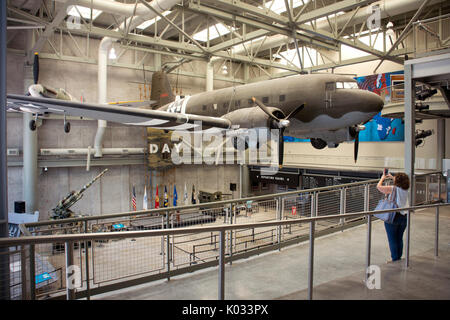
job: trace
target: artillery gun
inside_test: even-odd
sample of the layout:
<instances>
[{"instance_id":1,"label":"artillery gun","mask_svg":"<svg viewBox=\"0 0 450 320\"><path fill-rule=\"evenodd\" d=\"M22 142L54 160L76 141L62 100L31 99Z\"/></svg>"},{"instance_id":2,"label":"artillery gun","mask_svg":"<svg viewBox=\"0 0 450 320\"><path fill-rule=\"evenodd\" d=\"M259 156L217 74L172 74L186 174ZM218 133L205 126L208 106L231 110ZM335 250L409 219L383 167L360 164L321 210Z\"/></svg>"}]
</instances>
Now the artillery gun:
<instances>
[{"instance_id":1,"label":"artillery gun","mask_svg":"<svg viewBox=\"0 0 450 320\"><path fill-rule=\"evenodd\" d=\"M69 209L83 197L83 192L87 189L109 169L105 169L88 183L81 188L79 192L71 191L65 198L60 201L56 207L52 209L53 213L52 215L52 219L63 219L73 217L73 212Z\"/></svg>"},{"instance_id":2,"label":"artillery gun","mask_svg":"<svg viewBox=\"0 0 450 320\"><path fill-rule=\"evenodd\" d=\"M218 201L227 200L224 198L231 198L232 195L230 194L226 194L219 191L212 193L200 190L198 194L199 202L202 203L214 202Z\"/></svg>"}]
</instances>

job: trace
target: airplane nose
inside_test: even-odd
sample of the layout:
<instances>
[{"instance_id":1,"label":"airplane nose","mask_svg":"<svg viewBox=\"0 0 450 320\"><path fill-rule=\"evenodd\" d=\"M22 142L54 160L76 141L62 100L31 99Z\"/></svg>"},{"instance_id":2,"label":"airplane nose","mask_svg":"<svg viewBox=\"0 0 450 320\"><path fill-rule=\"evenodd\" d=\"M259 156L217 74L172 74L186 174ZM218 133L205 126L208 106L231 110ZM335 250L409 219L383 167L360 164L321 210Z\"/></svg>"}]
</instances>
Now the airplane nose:
<instances>
[{"instance_id":1,"label":"airplane nose","mask_svg":"<svg viewBox=\"0 0 450 320\"><path fill-rule=\"evenodd\" d=\"M366 102L364 108L366 112L372 112L376 114L380 112L382 109L384 105L384 100L377 94L366 90L365 94L365 98Z\"/></svg>"}]
</instances>

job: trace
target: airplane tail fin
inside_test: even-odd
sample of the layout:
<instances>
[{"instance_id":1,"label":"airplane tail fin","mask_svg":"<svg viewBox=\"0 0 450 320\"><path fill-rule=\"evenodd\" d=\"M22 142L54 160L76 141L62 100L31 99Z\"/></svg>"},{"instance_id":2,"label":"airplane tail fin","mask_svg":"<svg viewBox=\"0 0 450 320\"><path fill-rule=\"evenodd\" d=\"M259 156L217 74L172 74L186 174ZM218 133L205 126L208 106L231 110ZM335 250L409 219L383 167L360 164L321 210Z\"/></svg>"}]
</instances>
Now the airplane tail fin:
<instances>
[{"instance_id":1,"label":"airplane tail fin","mask_svg":"<svg viewBox=\"0 0 450 320\"><path fill-rule=\"evenodd\" d=\"M174 101L175 97L173 93L166 73L162 71L153 72L152 79L151 100L157 101L157 106L159 107Z\"/></svg>"}]
</instances>

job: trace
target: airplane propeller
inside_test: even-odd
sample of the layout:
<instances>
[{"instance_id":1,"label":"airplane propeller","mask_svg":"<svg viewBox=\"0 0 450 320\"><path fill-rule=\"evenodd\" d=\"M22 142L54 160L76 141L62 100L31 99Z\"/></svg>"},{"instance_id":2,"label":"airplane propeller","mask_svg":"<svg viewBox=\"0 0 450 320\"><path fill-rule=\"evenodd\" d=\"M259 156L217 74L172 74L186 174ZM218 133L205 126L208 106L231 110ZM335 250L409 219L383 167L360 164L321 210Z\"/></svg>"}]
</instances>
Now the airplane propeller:
<instances>
[{"instance_id":1,"label":"airplane propeller","mask_svg":"<svg viewBox=\"0 0 450 320\"><path fill-rule=\"evenodd\" d=\"M273 121L276 125L274 129L278 129L279 130L278 153L279 159L278 163L280 167L282 166L284 157L284 132L286 128L291 124L289 119L293 117L304 108L305 104L299 106L286 116L280 111L279 113L282 115L282 118L277 117L273 112L258 99L252 96L252 99L256 105L262 109Z\"/></svg>"},{"instance_id":2,"label":"airplane propeller","mask_svg":"<svg viewBox=\"0 0 450 320\"><path fill-rule=\"evenodd\" d=\"M34 57L33 70L33 74L34 84L38 84L39 74L39 59L38 52L35 52Z\"/></svg>"},{"instance_id":3,"label":"airplane propeller","mask_svg":"<svg viewBox=\"0 0 450 320\"><path fill-rule=\"evenodd\" d=\"M357 131L355 136L354 147L354 160L356 164L357 161L359 145L359 131Z\"/></svg>"},{"instance_id":4,"label":"airplane propeller","mask_svg":"<svg viewBox=\"0 0 450 320\"><path fill-rule=\"evenodd\" d=\"M350 133L353 138L354 136L354 159L355 163L357 162L359 146L359 137L360 131L365 130L365 126L363 125L357 125L350 128Z\"/></svg>"}]
</instances>

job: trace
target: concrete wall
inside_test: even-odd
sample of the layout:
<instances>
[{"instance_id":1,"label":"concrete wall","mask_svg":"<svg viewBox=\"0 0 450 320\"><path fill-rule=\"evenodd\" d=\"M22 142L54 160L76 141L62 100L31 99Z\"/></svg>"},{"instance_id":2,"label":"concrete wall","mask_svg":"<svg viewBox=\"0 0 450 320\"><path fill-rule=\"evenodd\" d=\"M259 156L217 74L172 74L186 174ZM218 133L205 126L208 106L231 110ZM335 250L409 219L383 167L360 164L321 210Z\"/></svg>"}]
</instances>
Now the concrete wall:
<instances>
[{"instance_id":1,"label":"concrete wall","mask_svg":"<svg viewBox=\"0 0 450 320\"><path fill-rule=\"evenodd\" d=\"M212 193L220 191L230 197L238 198L240 190L239 183L240 179L239 174L239 167L235 165L205 165L207 164L197 165L192 165L180 165L157 173L157 180L160 202L160 206L162 206L164 187L167 187L169 199L169 205L172 207L174 191L174 184L176 187L178 198L178 205L184 205L184 186L186 185L188 196L188 204L191 204L192 190L194 184L196 192L203 191ZM230 189L230 183L237 184L237 190L233 192ZM151 201L151 206L154 205L155 190L153 190Z\"/></svg>"},{"instance_id":2,"label":"concrete wall","mask_svg":"<svg viewBox=\"0 0 450 320\"><path fill-rule=\"evenodd\" d=\"M138 210L142 209L144 185L147 185L149 207L153 206L154 192L152 192L147 165L125 165L123 166L108 166L109 171L86 191L83 197L72 209L76 214L98 215L132 210L131 201L132 188L135 186ZM157 172L156 181L159 187L160 200L166 185L172 206L173 186L177 186L179 205L182 201L185 181L188 188L189 200L191 199L192 185L198 190L229 193L230 181L239 185L239 168L235 166L224 166L216 167L204 165L186 165ZM77 99L87 102L97 102L97 65L40 58L39 82L53 88L63 88ZM78 190L106 167L91 167L89 173L84 167L48 167L46 171L39 167L38 190L38 208L41 220L47 219L51 213L51 209L72 190ZM47 119L38 129L38 149L47 148L86 148L93 145L98 121L88 120L71 120L71 133L64 134L62 119ZM143 71L118 67L108 66L108 101L135 100L140 98L139 88L144 79ZM147 148L146 128L109 123L103 141L103 148L137 147ZM14 201L23 200L23 176L20 157L10 158L8 170L8 202L10 211L14 211ZM8 93L24 94L25 90L23 82L24 72L24 57L10 52L8 56ZM192 94L204 91L205 85L205 78L190 78L173 73L169 78L174 90L179 94ZM8 114L8 148L16 148L22 151L23 122L21 114ZM96 57L99 40L90 40L89 49L81 39L76 37L78 45L90 57ZM132 64L143 59L145 54L128 52L120 58L120 63ZM71 40L63 37L63 55L75 55L79 53ZM199 61L189 65L184 65L181 69L187 72L203 68L206 73L206 66ZM17 39L10 44L11 48L22 49L24 38L19 34ZM153 55L149 53L145 59L145 65L153 65ZM216 88L225 87L228 83L222 81L215 84ZM50 40L56 45L60 39L55 35ZM53 52L48 43L42 52ZM146 71L147 82L151 82L151 72ZM55 159L55 157L44 157L40 156L40 160ZM240 193L235 191L235 198Z\"/></svg>"}]
</instances>

